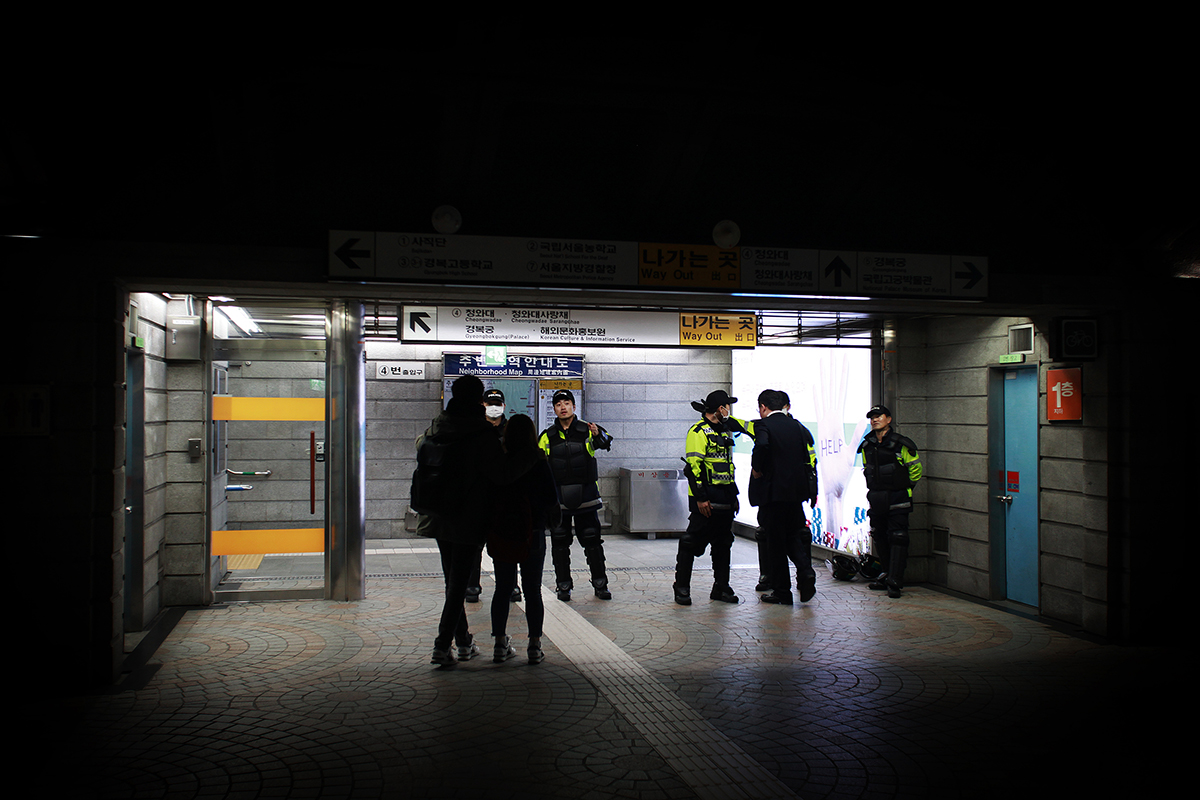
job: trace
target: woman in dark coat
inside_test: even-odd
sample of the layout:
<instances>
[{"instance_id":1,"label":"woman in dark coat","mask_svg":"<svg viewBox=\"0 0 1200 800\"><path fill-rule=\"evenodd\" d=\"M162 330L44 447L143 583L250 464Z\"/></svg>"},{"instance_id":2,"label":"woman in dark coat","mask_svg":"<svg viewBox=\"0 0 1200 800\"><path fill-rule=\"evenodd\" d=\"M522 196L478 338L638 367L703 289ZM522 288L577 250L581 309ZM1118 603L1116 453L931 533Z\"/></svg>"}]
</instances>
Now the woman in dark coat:
<instances>
[{"instance_id":1,"label":"woman in dark coat","mask_svg":"<svg viewBox=\"0 0 1200 800\"><path fill-rule=\"evenodd\" d=\"M544 616L541 583L546 551L545 529L557 521L549 518L559 512L556 489L546 456L538 446L534 423L527 415L517 414L509 419L503 435L505 450L505 478L513 483L504 487L497 510L498 523L488 537L488 550L494 562L496 587L491 606L493 634L495 638L494 661L499 663L515 656L510 637L505 633L511 595L517 583L517 569L519 564L529 633L528 658L530 664L539 663L545 657L541 648Z\"/></svg>"}]
</instances>

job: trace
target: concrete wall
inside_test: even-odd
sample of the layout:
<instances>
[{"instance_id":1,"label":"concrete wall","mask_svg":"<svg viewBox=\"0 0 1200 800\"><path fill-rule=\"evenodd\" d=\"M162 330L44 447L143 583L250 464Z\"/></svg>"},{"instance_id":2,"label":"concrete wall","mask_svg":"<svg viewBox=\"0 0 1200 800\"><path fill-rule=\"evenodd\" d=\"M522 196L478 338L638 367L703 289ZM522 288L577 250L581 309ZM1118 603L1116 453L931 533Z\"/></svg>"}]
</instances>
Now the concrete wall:
<instances>
[{"instance_id":1,"label":"concrete wall","mask_svg":"<svg viewBox=\"0 0 1200 800\"><path fill-rule=\"evenodd\" d=\"M988 427L989 372L1000 367L999 357L1008 352L1008 327L1035 321L1035 352L1025 359L1039 368L1039 602L1042 615L1077 624L1091 632L1105 635L1107 623L1107 366L1104 360L1083 364L1083 423L1047 423L1045 411L1045 372L1061 365L1050 360L1046 331L1048 319L948 317L908 320L898 323L898 395L894 404L899 428L921 447L925 478L916 493L918 512L913 514L914 534L919 526L927 548L929 531L938 526L949 530L948 556L920 552L929 581L981 598L1004 599L996 589L996 573L1004 564L994 562L990 530Z\"/></svg>"},{"instance_id":2,"label":"concrete wall","mask_svg":"<svg viewBox=\"0 0 1200 800\"><path fill-rule=\"evenodd\" d=\"M160 294L135 294L130 297L131 307L136 306L137 322L132 334L142 337L145 356L145 398L144 453L125 452L126 463L141 456L144 466L143 519L142 546L143 560L140 566L142 579L141 613L136 617L146 623L152 622L162 607L162 589L163 553L166 537L166 505L169 462L167 447L168 390L167 385L167 365L164 358L167 300Z\"/></svg>"},{"instance_id":3,"label":"concrete wall","mask_svg":"<svg viewBox=\"0 0 1200 800\"><path fill-rule=\"evenodd\" d=\"M612 451L598 454L601 494L605 499L608 519L617 505L619 468L679 468L687 426L698 416L689 404L714 389L731 386L731 353L727 350L600 348L565 348L543 351L581 353L585 356L586 418L605 427L615 437ZM440 345L425 346L372 342L367 344L367 538L405 537L405 516L415 456L415 440L442 408L442 351L460 352L466 348ZM374 366L377 361L421 361L426 365L425 381L376 380Z\"/></svg>"}]
</instances>

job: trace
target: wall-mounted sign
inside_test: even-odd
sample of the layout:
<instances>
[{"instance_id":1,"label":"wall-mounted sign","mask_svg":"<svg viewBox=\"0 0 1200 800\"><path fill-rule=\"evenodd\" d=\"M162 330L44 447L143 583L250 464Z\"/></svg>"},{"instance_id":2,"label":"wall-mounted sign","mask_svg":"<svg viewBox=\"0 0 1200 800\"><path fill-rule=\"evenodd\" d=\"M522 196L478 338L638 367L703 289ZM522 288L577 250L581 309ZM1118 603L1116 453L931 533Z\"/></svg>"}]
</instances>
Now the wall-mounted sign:
<instances>
[{"instance_id":1,"label":"wall-mounted sign","mask_svg":"<svg viewBox=\"0 0 1200 800\"><path fill-rule=\"evenodd\" d=\"M402 306L400 325L402 342L472 342L490 346L600 345L692 347L755 347L757 340L757 315L744 312L652 312L548 308L507 308L451 306Z\"/></svg>"},{"instance_id":2,"label":"wall-mounted sign","mask_svg":"<svg viewBox=\"0 0 1200 800\"><path fill-rule=\"evenodd\" d=\"M329 278L337 280L364 280L454 284L522 285L539 287L656 288L701 291L742 292L779 295L912 296L982 299L987 298L988 259L981 257L920 254L811 250L765 246L720 247L712 245L539 238L475 236L331 230L328 251Z\"/></svg>"},{"instance_id":3,"label":"wall-mounted sign","mask_svg":"<svg viewBox=\"0 0 1200 800\"><path fill-rule=\"evenodd\" d=\"M499 378L580 379L583 375L583 357L576 355L560 355L508 354L504 365L489 364L482 353L445 353L443 357L443 373L446 379L468 374L482 377Z\"/></svg>"},{"instance_id":4,"label":"wall-mounted sign","mask_svg":"<svg viewBox=\"0 0 1200 800\"><path fill-rule=\"evenodd\" d=\"M638 284L644 286L657 286L681 289L713 288L733 291L741 288L741 273L738 249L726 249L711 245L702 245L639 243Z\"/></svg>"},{"instance_id":5,"label":"wall-mounted sign","mask_svg":"<svg viewBox=\"0 0 1200 800\"><path fill-rule=\"evenodd\" d=\"M405 361L403 362L378 362L375 371L377 379L390 380L424 380L426 376L426 367L425 362Z\"/></svg>"},{"instance_id":6,"label":"wall-mounted sign","mask_svg":"<svg viewBox=\"0 0 1200 800\"><path fill-rule=\"evenodd\" d=\"M1082 420L1082 412L1081 370L1077 368L1066 369L1048 369L1046 375L1047 419L1049 422Z\"/></svg>"},{"instance_id":7,"label":"wall-mounted sign","mask_svg":"<svg viewBox=\"0 0 1200 800\"><path fill-rule=\"evenodd\" d=\"M681 344L703 345L710 347L755 347L757 339L757 315L748 313L740 314L714 313L680 313L679 318L679 340Z\"/></svg>"}]
</instances>

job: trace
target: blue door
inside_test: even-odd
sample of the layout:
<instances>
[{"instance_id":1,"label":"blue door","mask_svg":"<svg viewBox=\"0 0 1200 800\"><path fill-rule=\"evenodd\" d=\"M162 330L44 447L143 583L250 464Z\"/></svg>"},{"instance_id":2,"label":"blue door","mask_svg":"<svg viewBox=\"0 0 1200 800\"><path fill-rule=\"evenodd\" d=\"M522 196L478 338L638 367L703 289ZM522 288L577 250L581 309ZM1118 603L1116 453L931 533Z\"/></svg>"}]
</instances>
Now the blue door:
<instances>
[{"instance_id":1,"label":"blue door","mask_svg":"<svg viewBox=\"0 0 1200 800\"><path fill-rule=\"evenodd\" d=\"M1001 487L1004 495L1012 499L1006 503L1006 578L1008 599L1035 607L1039 605L1038 561L1039 557L1038 514L1038 448L1037 369L1020 369L1006 372L1004 376L1004 401L1005 461Z\"/></svg>"}]
</instances>

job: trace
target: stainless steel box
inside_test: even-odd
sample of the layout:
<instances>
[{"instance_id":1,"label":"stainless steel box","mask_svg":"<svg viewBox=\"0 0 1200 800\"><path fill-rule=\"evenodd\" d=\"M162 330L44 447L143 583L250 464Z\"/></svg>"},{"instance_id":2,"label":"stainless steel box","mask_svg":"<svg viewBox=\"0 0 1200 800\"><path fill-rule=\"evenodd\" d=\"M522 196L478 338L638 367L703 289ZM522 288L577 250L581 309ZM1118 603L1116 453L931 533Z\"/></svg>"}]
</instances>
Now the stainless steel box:
<instances>
[{"instance_id":1,"label":"stainless steel box","mask_svg":"<svg viewBox=\"0 0 1200 800\"><path fill-rule=\"evenodd\" d=\"M639 469L621 468L619 476L619 495L622 500L613 521L618 531L634 533L646 533L649 539L655 538L655 533L677 533L686 530L688 519L688 498L686 477L681 469Z\"/></svg>"}]
</instances>

